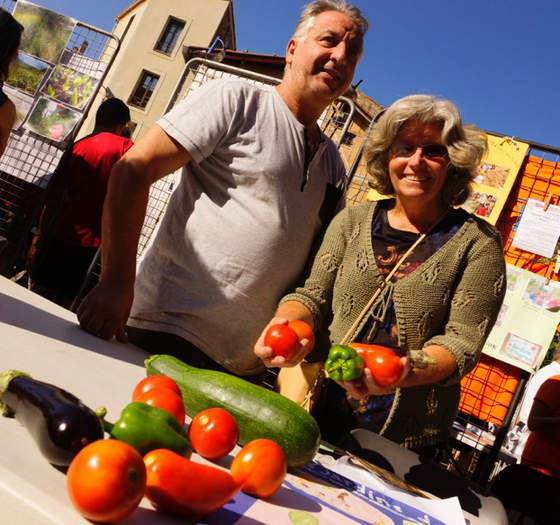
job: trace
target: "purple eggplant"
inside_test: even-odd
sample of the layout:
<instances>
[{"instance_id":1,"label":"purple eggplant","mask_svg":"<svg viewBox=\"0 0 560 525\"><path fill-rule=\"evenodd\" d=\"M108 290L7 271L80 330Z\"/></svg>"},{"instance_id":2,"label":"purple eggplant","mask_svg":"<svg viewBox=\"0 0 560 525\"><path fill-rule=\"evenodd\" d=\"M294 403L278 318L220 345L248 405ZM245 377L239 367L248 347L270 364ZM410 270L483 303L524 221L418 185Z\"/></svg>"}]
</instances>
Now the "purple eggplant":
<instances>
[{"instance_id":1,"label":"purple eggplant","mask_svg":"<svg viewBox=\"0 0 560 525\"><path fill-rule=\"evenodd\" d=\"M4 415L11 416L24 426L33 438L45 458L55 466L68 466L75 455L87 444L104 437L102 423L96 413L84 404L74 395L56 386L34 379L22 372L9 370L0 374L0 408Z\"/></svg>"}]
</instances>

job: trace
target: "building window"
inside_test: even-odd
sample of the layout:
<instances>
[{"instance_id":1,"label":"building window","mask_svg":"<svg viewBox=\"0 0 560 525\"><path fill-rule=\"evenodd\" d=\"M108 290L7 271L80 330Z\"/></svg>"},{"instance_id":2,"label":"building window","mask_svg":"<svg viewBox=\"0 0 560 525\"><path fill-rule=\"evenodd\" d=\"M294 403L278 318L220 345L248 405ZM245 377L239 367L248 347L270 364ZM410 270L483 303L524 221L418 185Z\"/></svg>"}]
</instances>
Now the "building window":
<instances>
[{"instance_id":1,"label":"building window","mask_svg":"<svg viewBox=\"0 0 560 525\"><path fill-rule=\"evenodd\" d=\"M340 128L344 127L348 118L349 114L349 112L339 108L337 108L332 118L332 121L335 127Z\"/></svg>"},{"instance_id":2,"label":"building window","mask_svg":"<svg viewBox=\"0 0 560 525\"><path fill-rule=\"evenodd\" d=\"M185 22L172 18L170 18L156 45L155 49L170 56L173 51L179 36L185 25Z\"/></svg>"},{"instance_id":3,"label":"building window","mask_svg":"<svg viewBox=\"0 0 560 525\"><path fill-rule=\"evenodd\" d=\"M355 134L347 131L344 135L342 139L341 144L348 146L351 146L355 138Z\"/></svg>"},{"instance_id":4,"label":"building window","mask_svg":"<svg viewBox=\"0 0 560 525\"><path fill-rule=\"evenodd\" d=\"M156 86L159 76L143 70L139 81L133 93L129 99L128 103L141 108L145 108Z\"/></svg>"}]
</instances>

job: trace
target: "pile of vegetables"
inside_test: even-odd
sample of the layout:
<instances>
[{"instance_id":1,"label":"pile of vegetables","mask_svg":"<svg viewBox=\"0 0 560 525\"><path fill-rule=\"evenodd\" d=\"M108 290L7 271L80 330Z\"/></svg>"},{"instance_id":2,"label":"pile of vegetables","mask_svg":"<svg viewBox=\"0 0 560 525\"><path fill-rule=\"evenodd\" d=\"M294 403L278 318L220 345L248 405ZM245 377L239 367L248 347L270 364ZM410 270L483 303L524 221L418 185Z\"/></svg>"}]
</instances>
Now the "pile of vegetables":
<instances>
[{"instance_id":1,"label":"pile of vegetables","mask_svg":"<svg viewBox=\"0 0 560 525\"><path fill-rule=\"evenodd\" d=\"M311 460L318 449L320 434L315 420L298 405L275 393L228 374L191 367L170 356L157 354L146 361L147 376L134 387L130 403L125 406L114 423L107 421L105 409L93 411L72 394L54 385L39 381L21 372L10 370L0 374L0 407L5 415L15 417L29 432L48 461L60 467L67 467L67 489L71 502L85 518L98 522L109 522L123 519L134 511L145 496L157 510L192 518L211 513L225 504L240 490L263 499L274 494L282 484L289 465L301 465ZM229 470L191 460L192 451L212 462L228 456L238 443L243 446L231 461ZM192 419L188 427L184 424L187 413Z\"/></svg>"}]
</instances>

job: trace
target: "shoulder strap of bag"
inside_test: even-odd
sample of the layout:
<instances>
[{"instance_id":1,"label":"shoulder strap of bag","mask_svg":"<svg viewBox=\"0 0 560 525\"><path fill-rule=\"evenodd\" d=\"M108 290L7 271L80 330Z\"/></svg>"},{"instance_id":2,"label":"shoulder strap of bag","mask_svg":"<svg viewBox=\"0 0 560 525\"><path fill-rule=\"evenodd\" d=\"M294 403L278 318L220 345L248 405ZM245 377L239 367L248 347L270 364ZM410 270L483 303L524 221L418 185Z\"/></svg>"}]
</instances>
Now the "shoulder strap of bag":
<instances>
[{"instance_id":1,"label":"shoulder strap of bag","mask_svg":"<svg viewBox=\"0 0 560 525\"><path fill-rule=\"evenodd\" d=\"M448 211L446 211L443 215L436 220L426 231L422 233L402 256L389 273L384 280L374 292L372 296L352 325L350 327L339 344L345 345L349 342L356 329L366 314L370 309L378 296L391 280L396 272L419 244L422 242L435 226L440 223L443 218L447 215Z\"/></svg>"}]
</instances>

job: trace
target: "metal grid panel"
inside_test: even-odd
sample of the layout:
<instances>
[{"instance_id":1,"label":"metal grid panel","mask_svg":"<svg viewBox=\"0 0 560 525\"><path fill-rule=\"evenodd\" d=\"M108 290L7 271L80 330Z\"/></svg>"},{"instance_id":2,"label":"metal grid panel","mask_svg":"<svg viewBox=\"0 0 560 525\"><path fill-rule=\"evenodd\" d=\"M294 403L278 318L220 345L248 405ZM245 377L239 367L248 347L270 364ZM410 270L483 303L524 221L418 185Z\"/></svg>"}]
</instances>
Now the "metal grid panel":
<instances>
[{"instance_id":1,"label":"metal grid panel","mask_svg":"<svg viewBox=\"0 0 560 525\"><path fill-rule=\"evenodd\" d=\"M9 96L27 98L29 106L24 117L28 117L40 96L66 107L62 102L50 96L44 88L54 67L61 64L83 75L87 74L93 79L97 81L85 106L81 108L73 107L78 119L73 128L62 142L45 137L20 124L17 129L12 130L6 149L0 160L0 235L2 239L0 265L0 273L10 276L19 271L23 265L26 249L46 191L65 150L71 146L76 133L84 119L99 88L103 77L119 46L118 40L110 34L82 23L77 22L57 63L50 63L47 71L33 95L28 95L12 87ZM18 2L13 0L0 0L0 7L12 13Z\"/></svg>"},{"instance_id":2,"label":"metal grid panel","mask_svg":"<svg viewBox=\"0 0 560 525\"><path fill-rule=\"evenodd\" d=\"M357 156L357 161L353 175L350 180L350 183L347 191L346 200L347 204L350 205L358 203L366 200L367 194L370 188L369 183L369 178L365 161L361 151L359 156ZM365 142L366 136L364 135L361 140Z\"/></svg>"}]
</instances>

